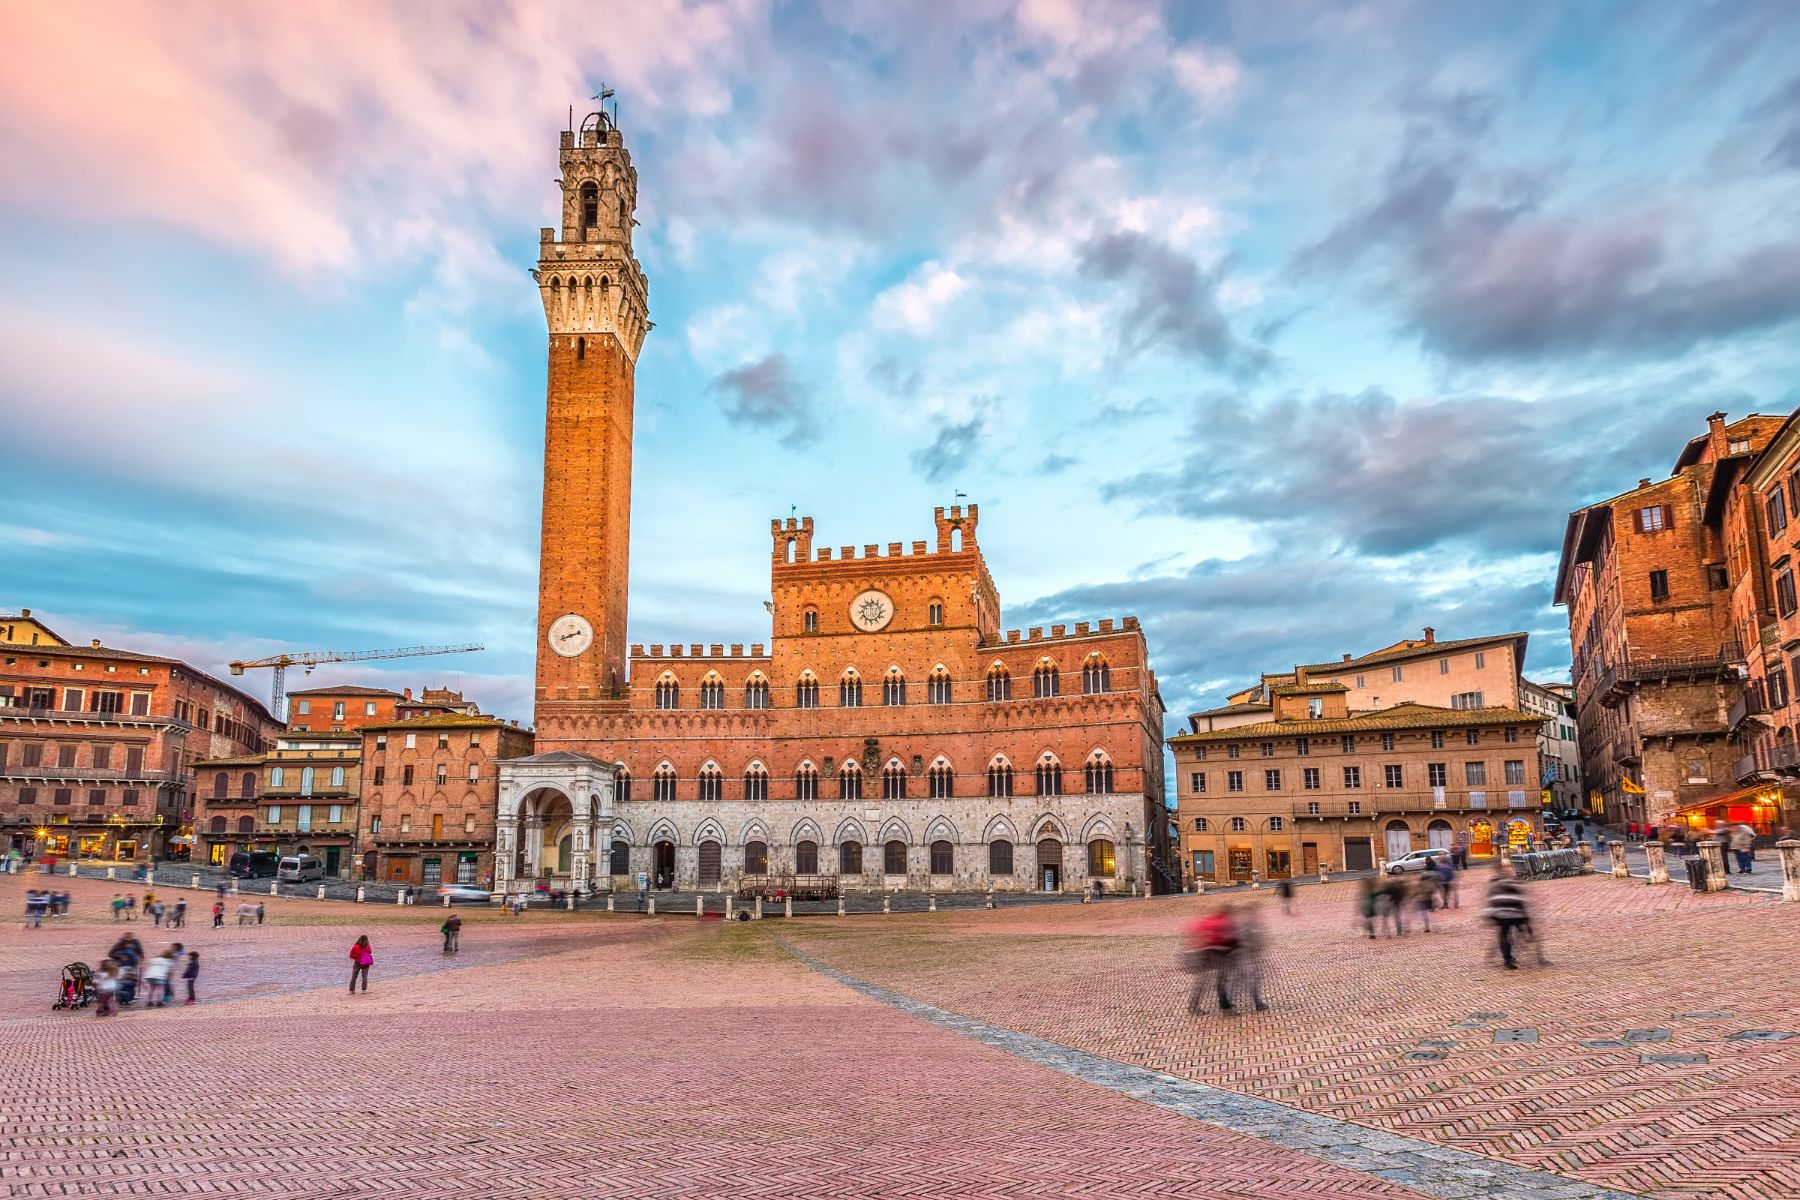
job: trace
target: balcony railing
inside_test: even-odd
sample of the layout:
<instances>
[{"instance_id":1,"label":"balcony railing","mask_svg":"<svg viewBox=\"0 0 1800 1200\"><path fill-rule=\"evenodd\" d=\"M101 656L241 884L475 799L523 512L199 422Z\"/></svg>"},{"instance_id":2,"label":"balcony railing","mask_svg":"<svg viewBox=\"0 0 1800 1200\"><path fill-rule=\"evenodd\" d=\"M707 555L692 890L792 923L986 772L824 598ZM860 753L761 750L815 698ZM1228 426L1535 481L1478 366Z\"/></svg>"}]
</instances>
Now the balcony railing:
<instances>
[{"instance_id":1,"label":"balcony railing","mask_svg":"<svg viewBox=\"0 0 1800 1200\"><path fill-rule=\"evenodd\" d=\"M1614 739L1612 746L1612 756L1615 763L1637 762L1641 760L1641 750L1636 737L1631 732L1626 732Z\"/></svg>"},{"instance_id":2,"label":"balcony railing","mask_svg":"<svg viewBox=\"0 0 1800 1200\"><path fill-rule=\"evenodd\" d=\"M1789 741L1777 743L1768 754L1767 760L1769 768L1784 771L1800 770L1800 743Z\"/></svg>"},{"instance_id":3,"label":"balcony railing","mask_svg":"<svg viewBox=\"0 0 1800 1200\"><path fill-rule=\"evenodd\" d=\"M1704 655L1630 658L1607 665L1602 669L1596 691L1601 703L1610 706L1615 705L1623 696L1628 685L1646 681L1684 677L1699 677L1720 672L1745 659L1742 648L1736 641L1723 642L1716 653Z\"/></svg>"},{"instance_id":4,"label":"balcony railing","mask_svg":"<svg viewBox=\"0 0 1800 1200\"><path fill-rule=\"evenodd\" d=\"M1733 763L1733 775L1740 783L1749 781L1757 775L1760 770L1756 755L1752 752L1741 757Z\"/></svg>"},{"instance_id":5,"label":"balcony railing","mask_svg":"<svg viewBox=\"0 0 1800 1200\"><path fill-rule=\"evenodd\" d=\"M1431 793L1386 793L1361 801L1339 800L1295 801L1290 808L1295 820L1320 819L1372 818L1404 813L1446 812L1450 813L1536 807L1536 789L1520 784L1474 790L1483 796L1481 801L1474 800L1468 788L1447 792L1441 804ZM1514 804L1511 797L1517 791L1525 798L1522 804ZM1361 806L1352 812L1352 804Z\"/></svg>"},{"instance_id":6,"label":"balcony railing","mask_svg":"<svg viewBox=\"0 0 1800 1200\"><path fill-rule=\"evenodd\" d=\"M1744 721L1752 716L1762 715L1769 712L1765 689L1760 682L1747 684L1729 712L1727 726L1728 732L1735 732Z\"/></svg>"},{"instance_id":7,"label":"balcony railing","mask_svg":"<svg viewBox=\"0 0 1800 1200\"><path fill-rule=\"evenodd\" d=\"M15 703L10 705L0 703L0 719L19 719L76 721L87 723L126 725L163 724L189 729L193 727L168 714L132 714L128 712L103 712L78 709L67 709L55 706L29 706Z\"/></svg>"},{"instance_id":8,"label":"balcony railing","mask_svg":"<svg viewBox=\"0 0 1800 1200\"><path fill-rule=\"evenodd\" d=\"M315 821L309 828L301 829L291 823L269 824L261 821L256 824L254 832L256 837L297 840L306 838L354 836L357 827L355 822L342 822L332 823Z\"/></svg>"}]
</instances>

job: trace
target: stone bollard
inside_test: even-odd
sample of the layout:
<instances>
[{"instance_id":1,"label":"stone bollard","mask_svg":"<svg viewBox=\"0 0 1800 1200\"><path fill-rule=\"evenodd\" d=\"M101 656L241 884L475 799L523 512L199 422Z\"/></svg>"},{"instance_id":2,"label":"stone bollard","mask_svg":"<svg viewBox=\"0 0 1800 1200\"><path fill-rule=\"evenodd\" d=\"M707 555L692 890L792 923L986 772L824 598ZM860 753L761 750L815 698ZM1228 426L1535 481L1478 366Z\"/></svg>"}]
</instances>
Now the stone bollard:
<instances>
[{"instance_id":1,"label":"stone bollard","mask_svg":"<svg viewBox=\"0 0 1800 1200\"><path fill-rule=\"evenodd\" d=\"M762 897L758 894L753 901L752 919L762 919Z\"/></svg>"},{"instance_id":2,"label":"stone bollard","mask_svg":"<svg viewBox=\"0 0 1800 1200\"><path fill-rule=\"evenodd\" d=\"M1319 880L1320 884L1325 884L1329 883L1329 871L1328 867L1321 865L1319 869Z\"/></svg>"},{"instance_id":3,"label":"stone bollard","mask_svg":"<svg viewBox=\"0 0 1800 1200\"><path fill-rule=\"evenodd\" d=\"M1783 872L1783 901L1791 903L1800 903L1800 840L1784 839L1777 843L1777 850L1781 857Z\"/></svg>"},{"instance_id":4,"label":"stone bollard","mask_svg":"<svg viewBox=\"0 0 1800 1200\"><path fill-rule=\"evenodd\" d=\"M68 865L67 873L70 877L74 877L78 875L77 864L72 861Z\"/></svg>"},{"instance_id":5,"label":"stone bollard","mask_svg":"<svg viewBox=\"0 0 1800 1200\"><path fill-rule=\"evenodd\" d=\"M106 874L105 878L108 880L112 880L116 879L116 868L108 867L106 870Z\"/></svg>"},{"instance_id":6,"label":"stone bollard","mask_svg":"<svg viewBox=\"0 0 1800 1200\"><path fill-rule=\"evenodd\" d=\"M841 917L846 915L846 906L844 897L841 893L837 900L837 915Z\"/></svg>"},{"instance_id":7,"label":"stone bollard","mask_svg":"<svg viewBox=\"0 0 1800 1200\"><path fill-rule=\"evenodd\" d=\"M200 888L200 876L196 873L191 876L191 880L190 887L196 891Z\"/></svg>"},{"instance_id":8,"label":"stone bollard","mask_svg":"<svg viewBox=\"0 0 1800 1200\"><path fill-rule=\"evenodd\" d=\"M791 895L784 896L784 918L789 918L793 917L792 900Z\"/></svg>"},{"instance_id":9,"label":"stone bollard","mask_svg":"<svg viewBox=\"0 0 1800 1200\"><path fill-rule=\"evenodd\" d=\"M1383 857L1377 859L1376 866L1376 874L1385 876L1388 861Z\"/></svg>"},{"instance_id":10,"label":"stone bollard","mask_svg":"<svg viewBox=\"0 0 1800 1200\"><path fill-rule=\"evenodd\" d=\"M240 891L238 879L233 878L230 883L230 892L235 895Z\"/></svg>"},{"instance_id":11,"label":"stone bollard","mask_svg":"<svg viewBox=\"0 0 1800 1200\"><path fill-rule=\"evenodd\" d=\"M322 900L326 898L327 885L321 883L318 887L317 892L317 899Z\"/></svg>"},{"instance_id":12,"label":"stone bollard","mask_svg":"<svg viewBox=\"0 0 1800 1200\"><path fill-rule=\"evenodd\" d=\"M1709 839L1699 842L1700 853L1708 868L1706 890L1710 892L1718 892L1726 890L1729 886L1729 878L1725 863L1723 842Z\"/></svg>"},{"instance_id":13,"label":"stone bollard","mask_svg":"<svg viewBox=\"0 0 1800 1200\"><path fill-rule=\"evenodd\" d=\"M576 894L572 888L570 891L565 894L565 907L567 911L574 911L576 907ZM448 897L446 897L446 907L448 907Z\"/></svg>"},{"instance_id":14,"label":"stone bollard","mask_svg":"<svg viewBox=\"0 0 1800 1200\"><path fill-rule=\"evenodd\" d=\"M1626 847L1622 841L1614 841L1608 845L1612 862L1611 874L1613 878L1628 878L1629 874L1626 856Z\"/></svg>"},{"instance_id":15,"label":"stone bollard","mask_svg":"<svg viewBox=\"0 0 1800 1200\"><path fill-rule=\"evenodd\" d=\"M695 902L695 913L696 917L703 917L705 912L704 905L704 897L697 895Z\"/></svg>"},{"instance_id":16,"label":"stone bollard","mask_svg":"<svg viewBox=\"0 0 1800 1200\"><path fill-rule=\"evenodd\" d=\"M991 910L995 908L995 897L993 889L990 887L986 896L986 908Z\"/></svg>"},{"instance_id":17,"label":"stone bollard","mask_svg":"<svg viewBox=\"0 0 1800 1200\"><path fill-rule=\"evenodd\" d=\"M1581 859L1584 873L1593 873L1593 849L1590 844L1583 842L1578 844L1578 853Z\"/></svg>"},{"instance_id":18,"label":"stone bollard","mask_svg":"<svg viewBox=\"0 0 1800 1200\"><path fill-rule=\"evenodd\" d=\"M395 903L398 905L405 905L405 894L403 889L395 892Z\"/></svg>"},{"instance_id":19,"label":"stone bollard","mask_svg":"<svg viewBox=\"0 0 1800 1200\"><path fill-rule=\"evenodd\" d=\"M358 885L355 895L355 903L364 903L366 898L366 888L362 885Z\"/></svg>"},{"instance_id":20,"label":"stone bollard","mask_svg":"<svg viewBox=\"0 0 1800 1200\"><path fill-rule=\"evenodd\" d=\"M1203 877L1196 876L1194 892L1198 896L1203 896L1205 893L1205 881Z\"/></svg>"},{"instance_id":21,"label":"stone bollard","mask_svg":"<svg viewBox=\"0 0 1800 1200\"><path fill-rule=\"evenodd\" d=\"M274 881L269 886L269 896L274 897L279 896L279 881Z\"/></svg>"},{"instance_id":22,"label":"stone bollard","mask_svg":"<svg viewBox=\"0 0 1800 1200\"><path fill-rule=\"evenodd\" d=\"M1252 890L1259 890L1261 886L1261 872L1253 869L1251 877L1251 886Z\"/></svg>"},{"instance_id":23,"label":"stone bollard","mask_svg":"<svg viewBox=\"0 0 1800 1200\"><path fill-rule=\"evenodd\" d=\"M144 878L144 882L147 886L155 883L154 871L146 869Z\"/></svg>"},{"instance_id":24,"label":"stone bollard","mask_svg":"<svg viewBox=\"0 0 1800 1200\"><path fill-rule=\"evenodd\" d=\"M884 914L891 912L890 905L890 896L884 893L883 898L882 910Z\"/></svg>"},{"instance_id":25,"label":"stone bollard","mask_svg":"<svg viewBox=\"0 0 1800 1200\"><path fill-rule=\"evenodd\" d=\"M1664 846L1659 840L1645 843L1645 848L1649 871L1649 884L1667 884L1669 880Z\"/></svg>"},{"instance_id":26,"label":"stone bollard","mask_svg":"<svg viewBox=\"0 0 1800 1200\"><path fill-rule=\"evenodd\" d=\"M647 914L654 917L656 909L655 906L656 903L654 894L648 898L647 907Z\"/></svg>"},{"instance_id":27,"label":"stone bollard","mask_svg":"<svg viewBox=\"0 0 1800 1200\"><path fill-rule=\"evenodd\" d=\"M935 893L930 893L928 900L928 912L937 912L937 903Z\"/></svg>"},{"instance_id":28,"label":"stone bollard","mask_svg":"<svg viewBox=\"0 0 1800 1200\"><path fill-rule=\"evenodd\" d=\"M609 914L615 911L614 904L614 896L609 893L606 899L606 910Z\"/></svg>"}]
</instances>

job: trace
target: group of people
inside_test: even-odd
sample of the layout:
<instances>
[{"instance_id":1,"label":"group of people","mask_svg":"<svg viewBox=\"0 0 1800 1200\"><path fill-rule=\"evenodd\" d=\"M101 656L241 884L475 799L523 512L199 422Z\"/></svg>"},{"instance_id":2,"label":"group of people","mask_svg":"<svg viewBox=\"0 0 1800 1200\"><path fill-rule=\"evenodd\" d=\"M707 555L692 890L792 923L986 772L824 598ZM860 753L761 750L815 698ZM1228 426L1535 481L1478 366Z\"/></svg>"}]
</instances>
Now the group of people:
<instances>
[{"instance_id":1,"label":"group of people","mask_svg":"<svg viewBox=\"0 0 1800 1200\"><path fill-rule=\"evenodd\" d=\"M1200 1013L1209 992L1215 995L1220 1013L1234 1013L1239 1003L1247 993L1256 1011L1268 1009L1262 993L1263 956L1266 940L1255 908L1223 904L1195 919L1188 927L1188 942L1182 966L1194 977L1188 1007L1190 1013Z\"/></svg>"},{"instance_id":2,"label":"group of people","mask_svg":"<svg viewBox=\"0 0 1800 1200\"><path fill-rule=\"evenodd\" d=\"M142 903L142 911L151 917L157 927L163 927L166 919L168 928L184 928L188 905L186 899L180 897L171 905L166 904L152 891L146 891ZM138 900L134 895L115 893L110 904L113 921L134 921L138 919L139 907Z\"/></svg>"},{"instance_id":3,"label":"group of people","mask_svg":"<svg viewBox=\"0 0 1800 1200\"><path fill-rule=\"evenodd\" d=\"M39 928L45 916L67 916L69 911L70 897L67 892L57 892L46 889L31 888L27 890L25 898L26 927Z\"/></svg>"},{"instance_id":4,"label":"group of people","mask_svg":"<svg viewBox=\"0 0 1800 1200\"><path fill-rule=\"evenodd\" d=\"M198 950L188 950L180 943L174 943L146 962L143 946L134 935L128 933L117 941L92 975L96 1016L115 1015L121 1001L131 1003L140 987L144 990L145 1007L162 1007L174 1001L178 976L186 985L186 1004L196 1003L196 983L200 970L200 956Z\"/></svg>"},{"instance_id":5,"label":"group of people","mask_svg":"<svg viewBox=\"0 0 1800 1200\"><path fill-rule=\"evenodd\" d=\"M1459 872L1449 854L1438 856L1429 867L1413 876L1410 883L1406 875L1390 875L1381 880L1366 878L1360 881L1357 902L1357 912L1367 939L1375 939L1383 929L1395 937L1406 934L1405 913L1410 908L1416 911L1424 931L1431 932L1431 914L1434 910L1461 907L1457 884Z\"/></svg>"}]
</instances>

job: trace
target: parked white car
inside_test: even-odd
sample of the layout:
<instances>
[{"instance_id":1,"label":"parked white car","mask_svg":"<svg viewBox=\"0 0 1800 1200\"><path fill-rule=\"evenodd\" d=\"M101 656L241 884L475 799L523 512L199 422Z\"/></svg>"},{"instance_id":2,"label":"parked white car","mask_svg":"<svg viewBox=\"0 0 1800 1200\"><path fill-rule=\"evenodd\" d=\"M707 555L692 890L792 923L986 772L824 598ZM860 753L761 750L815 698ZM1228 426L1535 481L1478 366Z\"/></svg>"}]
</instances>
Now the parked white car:
<instances>
[{"instance_id":1,"label":"parked white car","mask_svg":"<svg viewBox=\"0 0 1800 1200\"><path fill-rule=\"evenodd\" d=\"M1431 848L1411 851L1403 857L1389 862L1386 868L1387 875L1396 875L1409 872L1421 872L1432 868L1438 858L1450 856L1451 850L1444 848Z\"/></svg>"},{"instance_id":2,"label":"parked white car","mask_svg":"<svg viewBox=\"0 0 1800 1200\"><path fill-rule=\"evenodd\" d=\"M487 890L468 885L451 884L438 887L438 895L447 899L452 903L489 903L492 894Z\"/></svg>"}]
</instances>

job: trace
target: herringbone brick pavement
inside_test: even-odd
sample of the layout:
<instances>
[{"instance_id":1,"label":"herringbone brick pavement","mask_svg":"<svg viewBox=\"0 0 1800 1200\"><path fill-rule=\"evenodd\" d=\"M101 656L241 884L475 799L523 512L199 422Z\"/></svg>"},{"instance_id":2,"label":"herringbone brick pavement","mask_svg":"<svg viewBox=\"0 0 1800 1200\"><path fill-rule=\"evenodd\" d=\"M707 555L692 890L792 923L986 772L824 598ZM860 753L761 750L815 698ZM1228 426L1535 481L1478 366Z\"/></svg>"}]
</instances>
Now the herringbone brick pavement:
<instances>
[{"instance_id":1,"label":"herringbone brick pavement","mask_svg":"<svg viewBox=\"0 0 1800 1200\"><path fill-rule=\"evenodd\" d=\"M1791 1200L1800 1194L1800 1036L1780 1041L1740 1040L1732 1034L1761 1030L1800 1034L1792 993L1800 968L1795 909L1745 892L1713 895L1596 877L1528 885L1550 964L1509 973L1486 961L1490 932L1479 920L1479 877L1470 878L1459 909L1438 916L1433 931L1369 942L1355 925L1353 886L1302 889L1292 917L1268 894L1236 898L1261 912L1270 940L1269 1014L1189 1016L1175 959L1182 925L1214 900L1111 901L1086 910L1040 910L798 925L784 935L839 969L944 1008L1096 1054L1613 1188L1675 1199ZM1704 1061L1646 1061L1649 1055L1704 1055Z\"/></svg>"},{"instance_id":2,"label":"herringbone brick pavement","mask_svg":"<svg viewBox=\"0 0 1800 1200\"><path fill-rule=\"evenodd\" d=\"M791 960L755 928L683 921L468 914L461 956L440 954L435 912L294 901L258 930L189 928L181 939L204 953L203 1005L110 1016L48 1011L58 967L72 956L94 961L117 933L91 911L35 932L9 922L0 933L0 1192L18 1198L86 1195L348 1197L406 1196L409 1200L517 1200L521 1197L1212 1197L1398 1200L1419 1192L1197 1122L1045 1070L873 1003ZM348 942L367 930L378 952L371 993L352 997L341 991ZM22 891L0 878L0 904L18 908Z\"/></svg>"}]
</instances>

